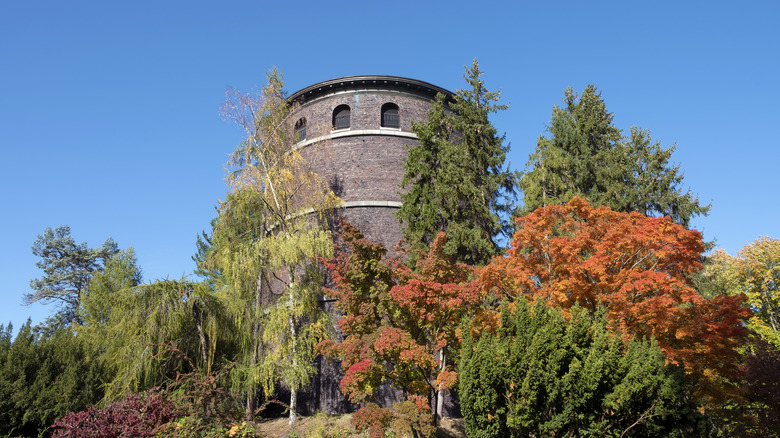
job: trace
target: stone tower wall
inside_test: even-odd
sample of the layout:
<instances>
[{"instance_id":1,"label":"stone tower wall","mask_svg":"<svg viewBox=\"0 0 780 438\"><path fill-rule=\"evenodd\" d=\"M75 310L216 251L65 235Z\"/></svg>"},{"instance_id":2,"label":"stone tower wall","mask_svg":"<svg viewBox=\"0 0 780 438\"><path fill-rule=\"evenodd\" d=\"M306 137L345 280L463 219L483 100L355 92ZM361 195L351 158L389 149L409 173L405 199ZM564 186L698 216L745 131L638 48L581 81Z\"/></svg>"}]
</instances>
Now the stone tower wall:
<instances>
[{"instance_id":1,"label":"stone tower wall","mask_svg":"<svg viewBox=\"0 0 780 438\"><path fill-rule=\"evenodd\" d=\"M296 144L302 155L343 201L345 206L338 214L360 229L369 240L382 243L391 251L402 238L400 223L395 215L401 204L400 189L408 147L417 144L417 138L411 129L411 122L425 120L436 93L453 94L448 91L427 83L410 79L384 76L363 76L336 79L313 85L293 94L289 99L296 105L291 117L295 121L306 120L306 138ZM326 364L324 360L318 359L318 371L304 405L308 411L345 412L355 410L339 391L338 384L343 375L338 364ZM386 102L397 105L400 118L399 128L381 127L381 109ZM350 106L350 125L348 129L333 130L334 109L342 105ZM387 406L400 399L400 392L384 387L380 392L380 401Z\"/></svg>"}]
</instances>

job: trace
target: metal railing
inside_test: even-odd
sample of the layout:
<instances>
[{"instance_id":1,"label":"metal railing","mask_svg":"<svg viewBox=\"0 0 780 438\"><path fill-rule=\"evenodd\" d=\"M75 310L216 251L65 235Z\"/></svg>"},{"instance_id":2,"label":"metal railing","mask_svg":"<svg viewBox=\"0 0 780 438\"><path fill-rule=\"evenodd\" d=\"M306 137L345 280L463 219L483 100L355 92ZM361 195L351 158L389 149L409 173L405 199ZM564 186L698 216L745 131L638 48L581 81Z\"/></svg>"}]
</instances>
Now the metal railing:
<instances>
[{"instance_id":1,"label":"metal railing","mask_svg":"<svg viewBox=\"0 0 780 438\"><path fill-rule=\"evenodd\" d=\"M346 129L350 127L350 112L342 113L336 115L334 119L334 129Z\"/></svg>"},{"instance_id":2,"label":"metal railing","mask_svg":"<svg viewBox=\"0 0 780 438\"><path fill-rule=\"evenodd\" d=\"M400 115L387 112L382 114L382 127L400 128Z\"/></svg>"},{"instance_id":3,"label":"metal railing","mask_svg":"<svg viewBox=\"0 0 780 438\"><path fill-rule=\"evenodd\" d=\"M296 142L304 141L306 138L306 125L296 128L295 132L296 136Z\"/></svg>"}]
</instances>

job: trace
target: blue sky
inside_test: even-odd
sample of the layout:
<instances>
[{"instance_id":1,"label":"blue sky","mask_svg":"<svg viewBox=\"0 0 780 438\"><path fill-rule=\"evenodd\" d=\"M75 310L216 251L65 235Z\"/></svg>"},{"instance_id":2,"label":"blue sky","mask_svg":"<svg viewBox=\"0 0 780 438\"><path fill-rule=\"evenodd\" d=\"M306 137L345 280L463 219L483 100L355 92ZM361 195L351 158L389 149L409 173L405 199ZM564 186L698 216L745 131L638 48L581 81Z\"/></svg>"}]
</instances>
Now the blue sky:
<instances>
[{"instance_id":1,"label":"blue sky","mask_svg":"<svg viewBox=\"0 0 780 438\"><path fill-rule=\"evenodd\" d=\"M0 323L12 322L17 329L29 316L35 324L54 311L54 306L20 305L31 279L41 276L29 247L43 229L68 224L75 239L95 247L111 235L122 248L134 246L146 280L181 277L193 271L196 234L209 227L216 203L225 195L224 165L242 132L221 119L218 111L226 86L248 91L259 89L270 66L282 69L290 92L329 78L365 74L395 75L423 80L451 90L463 87L462 68L478 57L489 90L502 89L502 101L512 106L492 120L511 142L511 168L522 169L566 87L581 91L589 82L598 86L617 126L626 132L633 124L649 130L665 147L678 143L673 159L685 172L685 184L706 203L713 202L710 215L692 224L732 254L761 235L780 238L776 175L780 158L778 68L780 64L780 6L775 2L664 1L626 2L419 2L323 2L177 1L90 2L4 1L0 6L0 188L4 207L0 220L0 275Z\"/></svg>"}]
</instances>

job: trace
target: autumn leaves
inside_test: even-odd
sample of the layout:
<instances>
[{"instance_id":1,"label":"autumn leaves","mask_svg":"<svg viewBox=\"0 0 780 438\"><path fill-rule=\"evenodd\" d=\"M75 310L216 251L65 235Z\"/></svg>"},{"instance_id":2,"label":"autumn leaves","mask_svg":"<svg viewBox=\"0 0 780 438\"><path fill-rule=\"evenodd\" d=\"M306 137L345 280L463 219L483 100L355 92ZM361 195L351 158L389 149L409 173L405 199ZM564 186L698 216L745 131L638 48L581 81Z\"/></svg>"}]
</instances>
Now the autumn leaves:
<instances>
[{"instance_id":1,"label":"autumn leaves","mask_svg":"<svg viewBox=\"0 0 780 438\"><path fill-rule=\"evenodd\" d=\"M594 208L578 197L563 205L546 206L518 219L510 250L480 269L457 263L443 250L447 237L441 232L427 252L418 252L415 267L406 266L398 259L384 259L384 248L365 240L354 227L344 225L342 252L326 263L337 286L331 291L344 315L339 324L345 335L343 342L327 341L319 346L324 355L341 359L346 374L341 389L355 402L371 402L382 382L427 400L434 416L442 414L437 410L439 390L455 387L463 330L467 328L474 338L497 331L502 312L522 302L543 302L547 307L561 309L565 317L570 319L572 309L592 315L603 311L608 329L628 346L632 339L657 342L669 363L677 364L685 370L687 386L698 400L722 400L728 391L728 380L737 377L741 346L749 333L744 325L750 314L741 295L704 297L695 290L690 276L700 270L704 246L699 232L687 229L666 218L654 218L635 213L616 212L607 207Z\"/></svg>"}]
</instances>

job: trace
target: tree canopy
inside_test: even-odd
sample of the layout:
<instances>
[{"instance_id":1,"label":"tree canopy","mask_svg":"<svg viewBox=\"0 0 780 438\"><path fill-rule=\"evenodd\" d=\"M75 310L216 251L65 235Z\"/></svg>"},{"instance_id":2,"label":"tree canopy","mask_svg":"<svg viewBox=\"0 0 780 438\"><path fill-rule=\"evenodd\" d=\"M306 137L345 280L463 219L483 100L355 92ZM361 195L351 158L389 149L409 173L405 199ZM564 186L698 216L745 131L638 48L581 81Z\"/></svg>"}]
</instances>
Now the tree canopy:
<instances>
[{"instance_id":1,"label":"tree canopy","mask_svg":"<svg viewBox=\"0 0 780 438\"><path fill-rule=\"evenodd\" d=\"M736 296L744 294L747 298L746 304L753 309L754 313L747 326L776 349L780 349L780 240L764 236L745 246L733 257L721 249L715 251L709 258L701 275L700 285L704 292L712 295L721 294Z\"/></svg>"},{"instance_id":2,"label":"tree canopy","mask_svg":"<svg viewBox=\"0 0 780 438\"><path fill-rule=\"evenodd\" d=\"M318 305L322 279L316 264L316 257L329 257L332 253L330 233L324 226L324 214L341 203L295 147L296 134L290 113L294 110L286 98L281 75L274 69L267 76L267 81L260 96L230 91L222 113L245 130L246 137L231 156L228 180L230 192L214 225L210 250L203 268L219 274L238 329L250 335L242 345L239 370L250 397L258 381L262 382L266 394L271 393L279 378L291 390L290 423L295 423L297 391L308 384L313 373L314 346L327 332L326 315ZM251 416L251 400L247 405L247 416Z\"/></svg>"},{"instance_id":3,"label":"tree canopy","mask_svg":"<svg viewBox=\"0 0 780 438\"><path fill-rule=\"evenodd\" d=\"M501 92L487 91L476 59L464 75L468 88L457 91L453 100L440 93L433 102L426 121L412 123L412 129L418 137L418 144L409 147L404 176L401 184L403 205L396 216L402 221L406 240L418 248L431 244L440 231L446 232L449 238L444 250L458 261L471 264L484 264L499 252L498 238L508 232L508 221L515 184L515 174L505 167L505 159L509 146L504 144L504 137L499 135L489 119L490 114L507 109L506 105L497 104Z\"/></svg>"},{"instance_id":4,"label":"tree canopy","mask_svg":"<svg viewBox=\"0 0 780 438\"><path fill-rule=\"evenodd\" d=\"M30 287L34 291L24 294L24 303L30 304L40 301L47 303L54 302L59 305L58 318L64 323L68 324L79 321L78 310L82 293L85 292L90 280L96 272L100 271L108 259L118 252L117 246L111 238L107 239L100 248L89 248L86 243L76 244L70 233L70 227L62 226L54 229L47 228L42 235L38 235L32 247L32 253L42 259L35 263L45 274L40 278L31 280Z\"/></svg>"},{"instance_id":5,"label":"tree canopy","mask_svg":"<svg viewBox=\"0 0 780 438\"><path fill-rule=\"evenodd\" d=\"M550 124L547 128L550 137L540 136L537 141L535 152L531 155L519 184L523 192L523 205L518 215L526 215L538 207L566 203L577 195L595 206L604 205L621 212L635 211L648 216L663 215L686 227L694 216L707 214L710 205L700 205L698 197L682 189L683 175L679 166L669 162L676 145L663 149L659 142L653 142L649 132L633 126L626 137L613 123L613 114L608 111L600 93L594 85L588 85L580 98L571 88L565 90L564 107L554 106Z\"/></svg>"},{"instance_id":6,"label":"tree canopy","mask_svg":"<svg viewBox=\"0 0 780 438\"><path fill-rule=\"evenodd\" d=\"M689 276L701 269L701 259L704 248L699 231L686 229L667 218L654 218L635 213L616 212L604 206L594 208L578 196L564 205L550 205L517 219L518 228L506 257L497 259L479 271L479 282L491 293L512 299L544 299L549 305L568 309L576 304L592 312L600 305L606 306L607 318L616 330L639 339L655 338L671 360L684 366L699 395L721 397L724 380L739 375L740 349L748 335L743 323L751 313L741 305L745 297L718 295L709 300L697 293Z\"/></svg>"},{"instance_id":7,"label":"tree canopy","mask_svg":"<svg viewBox=\"0 0 780 438\"><path fill-rule=\"evenodd\" d=\"M336 305L343 315L338 324L345 336L343 341L325 340L317 348L326 356L339 359L345 372L339 388L355 403L376 402L380 385L385 384L400 390L408 397L409 406L396 406L394 416L409 409L436 417L441 415L443 390L454 387L457 378L456 361L460 343L456 330L461 320L479 300L479 292L471 277L472 267L452 261L454 257L445 253L446 237L443 232L435 239L429 251L418 254L414 271L401 263L399 259L386 260L384 246L367 241L352 225L342 223L342 243L336 257L326 263L336 284L328 293L337 299ZM416 431L425 435L424 428L415 427ZM377 413L375 405L372 412Z\"/></svg>"}]
</instances>

